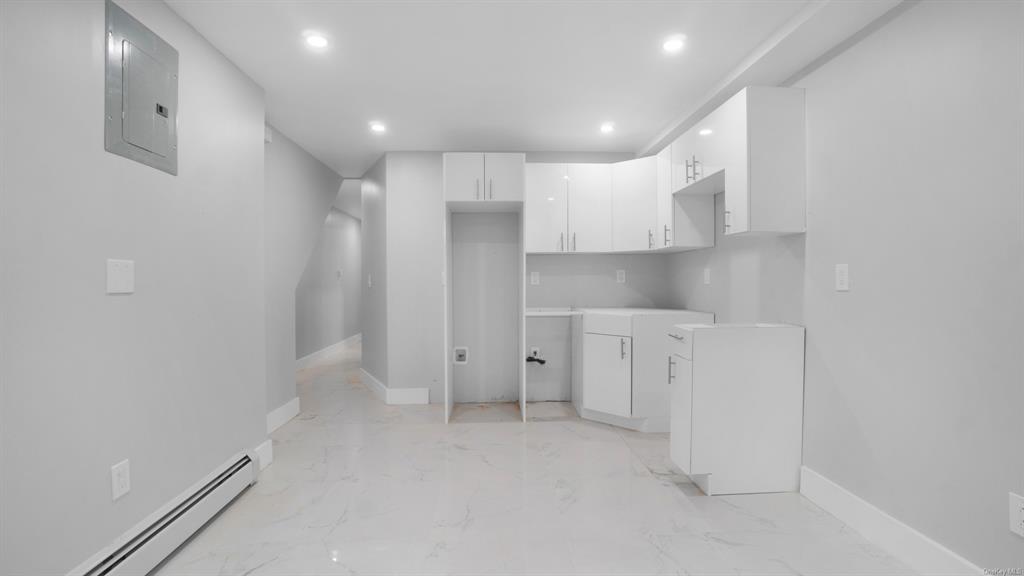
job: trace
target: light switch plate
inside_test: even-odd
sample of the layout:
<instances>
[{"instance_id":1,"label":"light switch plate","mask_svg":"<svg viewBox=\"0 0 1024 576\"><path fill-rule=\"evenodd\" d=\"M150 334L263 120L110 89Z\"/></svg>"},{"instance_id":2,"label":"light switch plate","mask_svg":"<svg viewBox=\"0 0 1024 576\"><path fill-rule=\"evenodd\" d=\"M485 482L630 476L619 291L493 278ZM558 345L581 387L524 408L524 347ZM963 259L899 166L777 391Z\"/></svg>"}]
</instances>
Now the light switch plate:
<instances>
[{"instance_id":1,"label":"light switch plate","mask_svg":"<svg viewBox=\"0 0 1024 576\"><path fill-rule=\"evenodd\" d=\"M627 271L619 269L621 270L616 270L616 279L617 283L623 284L626 283L626 272Z\"/></svg>"},{"instance_id":2,"label":"light switch plate","mask_svg":"<svg viewBox=\"0 0 1024 576\"><path fill-rule=\"evenodd\" d=\"M703 269L703 282L706 286L711 284L711 269L707 267Z\"/></svg>"},{"instance_id":3,"label":"light switch plate","mask_svg":"<svg viewBox=\"0 0 1024 576\"><path fill-rule=\"evenodd\" d=\"M1024 537L1024 496L1009 492L1009 527L1010 531L1019 536Z\"/></svg>"},{"instance_id":4,"label":"light switch plate","mask_svg":"<svg viewBox=\"0 0 1024 576\"><path fill-rule=\"evenodd\" d=\"M130 294L135 292L135 282L134 261L130 260L125 260L107 259L106 290L108 294Z\"/></svg>"},{"instance_id":5,"label":"light switch plate","mask_svg":"<svg viewBox=\"0 0 1024 576\"><path fill-rule=\"evenodd\" d=\"M837 291L844 292L849 291L850 287L849 266L848 264L835 264L835 290Z\"/></svg>"},{"instance_id":6,"label":"light switch plate","mask_svg":"<svg viewBox=\"0 0 1024 576\"><path fill-rule=\"evenodd\" d=\"M531 271L530 276L530 284L536 286L536 285L540 285L540 279L539 272L533 271Z\"/></svg>"},{"instance_id":7,"label":"light switch plate","mask_svg":"<svg viewBox=\"0 0 1024 576\"><path fill-rule=\"evenodd\" d=\"M127 458L111 467L111 477L112 499L115 501L122 497L129 492L131 488L130 477L130 463Z\"/></svg>"}]
</instances>

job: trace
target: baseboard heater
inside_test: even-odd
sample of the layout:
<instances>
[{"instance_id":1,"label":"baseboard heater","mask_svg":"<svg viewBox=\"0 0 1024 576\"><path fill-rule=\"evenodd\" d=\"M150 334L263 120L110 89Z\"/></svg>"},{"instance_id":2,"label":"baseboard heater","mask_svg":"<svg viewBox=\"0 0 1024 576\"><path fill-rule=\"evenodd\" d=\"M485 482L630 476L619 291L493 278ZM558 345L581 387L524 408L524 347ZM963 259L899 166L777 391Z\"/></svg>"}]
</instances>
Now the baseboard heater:
<instances>
[{"instance_id":1,"label":"baseboard heater","mask_svg":"<svg viewBox=\"0 0 1024 576\"><path fill-rule=\"evenodd\" d=\"M136 534L82 573L86 576L141 576L150 572L235 498L255 482L258 466L254 456L244 455L210 480L188 495L168 511L157 514L157 519L140 530Z\"/></svg>"}]
</instances>

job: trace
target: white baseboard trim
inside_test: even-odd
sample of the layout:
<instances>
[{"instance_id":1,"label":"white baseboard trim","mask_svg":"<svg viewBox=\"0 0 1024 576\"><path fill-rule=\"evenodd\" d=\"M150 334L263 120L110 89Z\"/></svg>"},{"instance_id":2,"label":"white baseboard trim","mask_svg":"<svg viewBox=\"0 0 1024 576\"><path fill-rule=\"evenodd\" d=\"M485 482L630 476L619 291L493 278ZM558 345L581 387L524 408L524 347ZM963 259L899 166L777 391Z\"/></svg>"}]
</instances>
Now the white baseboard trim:
<instances>
[{"instance_id":1,"label":"white baseboard trim","mask_svg":"<svg viewBox=\"0 0 1024 576\"><path fill-rule=\"evenodd\" d=\"M314 365L339 352L346 347L361 340L362 334L358 333L343 340L300 358L296 360L296 370L302 370Z\"/></svg>"},{"instance_id":2,"label":"white baseboard trim","mask_svg":"<svg viewBox=\"0 0 1024 576\"><path fill-rule=\"evenodd\" d=\"M803 465L800 477L800 491L802 495L858 532L867 539L900 560L919 573L931 575L947 575L984 574L984 570L954 552L818 473Z\"/></svg>"},{"instance_id":3,"label":"white baseboard trim","mask_svg":"<svg viewBox=\"0 0 1024 576\"><path fill-rule=\"evenodd\" d=\"M267 432L268 436L300 413L300 399L296 397L268 413L266 417Z\"/></svg>"},{"instance_id":4,"label":"white baseboard trim","mask_svg":"<svg viewBox=\"0 0 1024 576\"><path fill-rule=\"evenodd\" d=\"M364 369L361 369L362 380L378 399L389 405L420 405L429 403L429 388L388 388L374 376Z\"/></svg>"},{"instance_id":5,"label":"white baseboard trim","mask_svg":"<svg viewBox=\"0 0 1024 576\"><path fill-rule=\"evenodd\" d=\"M262 471L273 462L273 446L272 439L268 438L254 449L253 452L255 454L258 465L258 470Z\"/></svg>"}]
</instances>

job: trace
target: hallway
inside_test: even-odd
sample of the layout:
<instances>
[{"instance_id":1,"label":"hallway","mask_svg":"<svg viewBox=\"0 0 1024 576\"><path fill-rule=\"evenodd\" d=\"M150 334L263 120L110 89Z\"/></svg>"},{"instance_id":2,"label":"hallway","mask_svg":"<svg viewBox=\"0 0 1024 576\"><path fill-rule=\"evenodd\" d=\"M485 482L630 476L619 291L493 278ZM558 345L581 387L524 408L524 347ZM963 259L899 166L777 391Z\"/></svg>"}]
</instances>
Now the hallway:
<instances>
[{"instance_id":1,"label":"hallway","mask_svg":"<svg viewBox=\"0 0 1024 576\"><path fill-rule=\"evenodd\" d=\"M273 434L275 459L257 483L159 568L158 575L239 574L763 574L910 574L908 569L797 494L707 497L669 465L664 435L644 435L581 420L545 420L526 423L474 421L444 425L441 405L400 407L381 405L359 381L360 349L353 345L326 363L298 373L302 414Z\"/></svg>"}]
</instances>

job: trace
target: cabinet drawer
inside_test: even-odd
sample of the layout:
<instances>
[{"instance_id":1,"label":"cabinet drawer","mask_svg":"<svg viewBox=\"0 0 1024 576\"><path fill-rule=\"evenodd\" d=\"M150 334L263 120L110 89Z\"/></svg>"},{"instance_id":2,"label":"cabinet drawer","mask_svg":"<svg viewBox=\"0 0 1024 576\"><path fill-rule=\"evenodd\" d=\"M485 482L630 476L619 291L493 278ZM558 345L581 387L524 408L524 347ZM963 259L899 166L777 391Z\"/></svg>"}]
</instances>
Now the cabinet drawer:
<instances>
[{"instance_id":1,"label":"cabinet drawer","mask_svg":"<svg viewBox=\"0 0 1024 576\"><path fill-rule=\"evenodd\" d=\"M668 337L671 343L670 349L672 353L689 360L692 360L693 339L693 331L673 329L668 333Z\"/></svg>"},{"instance_id":2,"label":"cabinet drawer","mask_svg":"<svg viewBox=\"0 0 1024 576\"><path fill-rule=\"evenodd\" d=\"M583 315L583 326L584 332L628 337L632 337L632 317L628 315L624 315L593 313L588 313Z\"/></svg>"}]
</instances>

